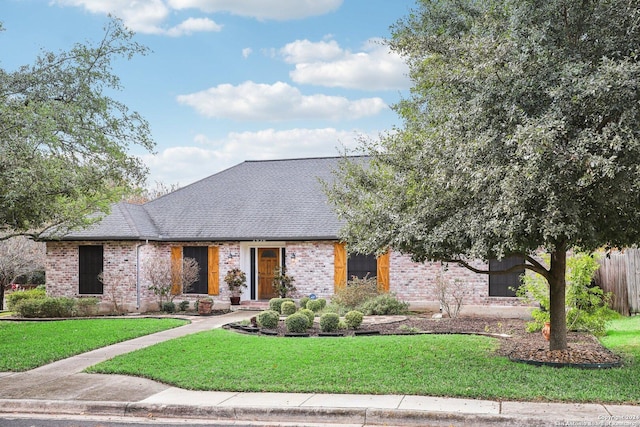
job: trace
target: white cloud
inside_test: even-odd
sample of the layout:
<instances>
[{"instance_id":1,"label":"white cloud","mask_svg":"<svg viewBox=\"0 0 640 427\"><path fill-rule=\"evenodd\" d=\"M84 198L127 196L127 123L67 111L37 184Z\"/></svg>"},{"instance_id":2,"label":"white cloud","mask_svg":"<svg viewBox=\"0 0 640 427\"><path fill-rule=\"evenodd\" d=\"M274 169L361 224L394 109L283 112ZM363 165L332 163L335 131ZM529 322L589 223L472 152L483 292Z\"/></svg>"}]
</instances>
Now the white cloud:
<instances>
[{"instance_id":1,"label":"white cloud","mask_svg":"<svg viewBox=\"0 0 640 427\"><path fill-rule=\"evenodd\" d=\"M202 115L214 118L225 118L237 120L259 120L278 121L296 119L328 119L332 120L355 119L374 115L379 113L387 107L382 98L365 98L353 101L344 97L319 94L305 96L296 88L282 82L271 84L259 84L249 81L236 86L229 84L222 84L203 91L185 95L179 95L176 100L182 104L189 105Z\"/></svg>"},{"instance_id":2,"label":"white cloud","mask_svg":"<svg viewBox=\"0 0 640 427\"><path fill-rule=\"evenodd\" d=\"M336 10L341 6L343 0L168 0L168 4L175 9L181 9L194 8L209 13L224 12L228 12L235 15L254 18L260 20L276 20L281 21L299 19L326 14Z\"/></svg>"},{"instance_id":3,"label":"white cloud","mask_svg":"<svg viewBox=\"0 0 640 427\"><path fill-rule=\"evenodd\" d=\"M247 58L252 54L253 50L250 48L246 48L242 49L242 54L243 58Z\"/></svg>"},{"instance_id":4,"label":"white cloud","mask_svg":"<svg viewBox=\"0 0 640 427\"><path fill-rule=\"evenodd\" d=\"M280 131L272 129L268 129L256 132L247 132L231 133L223 140L213 140L201 134L194 137L194 146L169 147L155 155L143 155L143 159L150 169L150 176L148 182L153 183L157 181L166 184L178 183L183 186L247 160L263 160L292 158L291 152L296 154L292 157L327 157L341 155L343 148L354 149L360 137L376 138L378 134L370 133L366 135L357 131L336 130L332 127L322 129L293 129Z\"/></svg>"},{"instance_id":5,"label":"white cloud","mask_svg":"<svg viewBox=\"0 0 640 427\"><path fill-rule=\"evenodd\" d=\"M408 76L408 68L401 56L391 51L377 39L370 39L361 52L354 53L344 50L334 41L312 42L308 40L298 40L288 44L279 51L286 62L295 64L295 69L289 73L291 78L295 83L334 87L368 90L400 90L410 87Z\"/></svg>"},{"instance_id":6,"label":"white cloud","mask_svg":"<svg viewBox=\"0 0 640 427\"><path fill-rule=\"evenodd\" d=\"M284 58L285 62L293 64L314 62L319 61L329 61L342 58L345 54L338 44L335 40L316 42L312 42L308 40L296 40L295 42L289 43L280 49L280 53Z\"/></svg>"},{"instance_id":7,"label":"white cloud","mask_svg":"<svg viewBox=\"0 0 640 427\"><path fill-rule=\"evenodd\" d=\"M172 36L176 36L189 35L195 32L218 32L222 30L222 26L217 24L213 21L207 18L189 18L178 25L172 28L167 31L167 35Z\"/></svg>"},{"instance_id":8,"label":"white cloud","mask_svg":"<svg viewBox=\"0 0 640 427\"><path fill-rule=\"evenodd\" d=\"M81 7L92 13L99 14L111 14L120 18L129 29L140 33L176 36L187 35L197 32L220 31L222 27L208 18L190 18L171 28L167 28L162 24L169 16L171 10L163 0L147 0L141 1L119 0L52 0L55 5Z\"/></svg>"}]
</instances>

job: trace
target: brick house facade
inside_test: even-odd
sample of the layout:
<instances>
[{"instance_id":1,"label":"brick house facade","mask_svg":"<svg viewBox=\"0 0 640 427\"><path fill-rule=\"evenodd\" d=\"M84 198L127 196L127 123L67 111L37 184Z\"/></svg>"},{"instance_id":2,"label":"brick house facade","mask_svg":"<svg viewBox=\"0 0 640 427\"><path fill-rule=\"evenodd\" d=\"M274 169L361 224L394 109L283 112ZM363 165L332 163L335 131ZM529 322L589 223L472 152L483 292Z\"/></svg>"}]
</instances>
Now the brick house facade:
<instances>
[{"instance_id":1,"label":"brick house facade","mask_svg":"<svg viewBox=\"0 0 640 427\"><path fill-rule=\"evenodd\" d=\"M247 274L248 287L241 296L242 300L264 300L273 296L264 286L265 266L286 266L287 273L295 279L298 297L312 294L327 299L351 276L351 259L337 237L341 225L327 203L318 180L329 180L339 158L323 158L254 162L246 162L143 205L117 204L109 215L90 228L47 242L47 259L46 263L47 293L52 296L98 296L105 311L115 305L131 313L157 310L157 300L145 272L153 258L171 259L189 254L198 254L201 273L199 290L176 296L175 301L193 301L205 294L217 301L227 302L230 295L223 278L230 269L239 268ZM409 256L392 251L376 260L374 256L368 257L370 275L378 277L379 287L420 308L438 310L439 306L435 283L439 275L450 281L458 280L466 288L465 304L470 306L497 307L520 306L521 302L515 297L490 296L489 276L474 273L458 265L443 266L438 262L413 263ZM101 282L94 281L96 270L102 273ZM476 262L475 266L487 268L486 264Z\"/></svg>"}]
</instances>

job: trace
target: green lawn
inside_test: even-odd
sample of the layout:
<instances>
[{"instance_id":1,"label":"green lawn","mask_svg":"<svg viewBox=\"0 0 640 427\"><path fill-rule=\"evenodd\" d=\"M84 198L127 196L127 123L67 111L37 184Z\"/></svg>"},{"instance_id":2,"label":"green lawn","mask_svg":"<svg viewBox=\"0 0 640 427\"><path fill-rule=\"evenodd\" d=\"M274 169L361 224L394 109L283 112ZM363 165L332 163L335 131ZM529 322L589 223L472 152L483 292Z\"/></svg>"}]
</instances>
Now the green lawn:
<instances>
[{"instance_id":1,"label":"green lawn","mask_svg":"<svg viewBox=\"0 0 640 427\"><path fill-rule=\"evenodd\" d=\"M609 334L602 340L608 347L624 355L627 362L623 368L596 370L561 369L517 364L491 353L498 344L496 339L478 336L448 335L383 336L377 337L287 339L270 337L242 335L224 330L215 330L187 336L124 355L90 368L89 372L126 374L142 376L187 389L202 390L388 394L406 394L465 397L487 399L592 402L640 403L640 317L611 321Z\"/></svg>"},{"instance_id":2,"label":"green lawn","mask_svg":"<svg viewBox=\"0 0 640 427\"><path fill-rule=\"evenodd\" d=\"M142 318L134 319L105 319L71 320L27 322L0 321L0 371L24 371L68 357L119 342L179 326L184 325L187 321L175 319L164 319Z\"/></svg>"}]
</instances>

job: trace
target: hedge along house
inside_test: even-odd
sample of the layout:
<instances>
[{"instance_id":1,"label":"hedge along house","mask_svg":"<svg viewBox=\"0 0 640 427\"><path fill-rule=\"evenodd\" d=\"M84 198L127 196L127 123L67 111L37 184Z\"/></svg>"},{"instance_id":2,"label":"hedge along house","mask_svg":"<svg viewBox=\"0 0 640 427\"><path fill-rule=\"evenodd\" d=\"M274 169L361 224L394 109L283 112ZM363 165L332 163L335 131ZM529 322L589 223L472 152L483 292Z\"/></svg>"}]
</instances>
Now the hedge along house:
<instances>
[{"instance_id":1,"label":"hedge along house","mask_svg":"<svg viewBox=\"0 0 640 427\"><path fill-rule=\"evenodd\" d=\"M392 292L417 307L439 309L435 283L439 276L462 283L466 288L465 305L501 307L522 305L509 288L519 284L517 275L495 276L478 275L456 265L450 265L444 273L441 263L413 263L410 256L391 251L382 256L350 255L338 237L341 224L323 192L321 181L332 182L340 157L264 161L247 161L142 205L120 203L114 206L111 213L93 226L47 243L47 293L52 296L98 296L106 308L115 302L128 311L149 311L157 308L157 299L151 290L145 273L154 257L176 260L186 257L197 259L200 269L199 279L186 294L176 296L176 301L191 300L207 295L218 301L228 303L230 294L223 279L229 269L238 267L246 273L248 285L241 297L242 301L267 300L276 296L271 285L275 267L283 267L294 278L298 296L311 295L328 298L352 276L376 276L380 290ZM504 263L490 263L489 268L504 269Z\"/></svg>"}]
</instances>

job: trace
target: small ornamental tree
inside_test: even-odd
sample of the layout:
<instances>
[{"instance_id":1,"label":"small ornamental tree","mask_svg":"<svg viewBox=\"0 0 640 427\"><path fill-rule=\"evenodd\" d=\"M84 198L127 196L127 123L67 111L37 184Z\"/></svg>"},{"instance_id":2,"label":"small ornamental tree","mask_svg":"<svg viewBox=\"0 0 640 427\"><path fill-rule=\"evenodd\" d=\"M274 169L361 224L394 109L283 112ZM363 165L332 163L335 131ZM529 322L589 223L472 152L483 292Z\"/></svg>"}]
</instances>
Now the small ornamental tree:
<instances>
[{"instance_id":1,"label":"small ornamental tree","mask_svg":"<svg viewBox=\"0 0 640 427\"><path fill-rule=\"evenodd\" d=\"M346 224L341 237L358 253L384 252L389 247L412 256L415 261L436 260L455 262L477 273L496 274L527 269L541 275L550 287L550 350L567 349L565 300L567 251L576 246L587 252L603 246L625 247L640 242L640 54L640 2L624 0L569 2L565 0L444 0L418 2L416 9L393 26L389 46L407 60L413 85L410 96L394 107L403 120L402 127L383 136L379 142L363 142L361 151L371 157L344 161L333 184L327 186L328 194ZM501 259L513 255L521 256L525 263L500 273L472 265L473 260ZM534 255L540 248L549 254L550 264L540 263Z\"/></svg>"},{"instance_id":2,"label":"small ornamental tree","mask_svg":"<svg viewBox=\"0 0 640 427\"><path fill-rule=\"evenodd\" d=\"M294 278L286 273L286 267L278 267L274 270L273 287L274 289L281 298L286 298L291 296L297 290L293 283L295 280Z\"/></svg>"},{"instance_id":3,"label":"small ornamental tree","mask_svg":"<svg viewBox=\"0 0 640 427\"><path fill-rule=\"evenodd\" d=\"M44 269L45 253L45 245L22 236L18 236L13 238L5 240L0 240L0 310L4 309L3 304L5 291L12 282L20 276Z\"/></svg>"},{"instance_id":4,"label":"small ornamental tree","mask_svg":"<svg viewBox=\"0 0 640 427\"><path fill-rule=\"evenodd\" d=\"M145 277L152 284L148 288L157 296L160 309L165 302L173 302L173 300L179 293L187 293L192 285L198 280L199 274L199 265L195 259L187 257L182 260L176 260L172 261L168 258L162 257L155 257L146 263L145 268Z\"/></svg>"}]
</instances>

